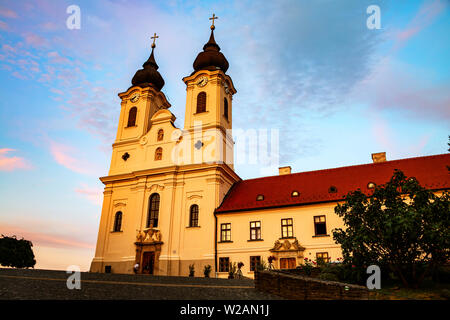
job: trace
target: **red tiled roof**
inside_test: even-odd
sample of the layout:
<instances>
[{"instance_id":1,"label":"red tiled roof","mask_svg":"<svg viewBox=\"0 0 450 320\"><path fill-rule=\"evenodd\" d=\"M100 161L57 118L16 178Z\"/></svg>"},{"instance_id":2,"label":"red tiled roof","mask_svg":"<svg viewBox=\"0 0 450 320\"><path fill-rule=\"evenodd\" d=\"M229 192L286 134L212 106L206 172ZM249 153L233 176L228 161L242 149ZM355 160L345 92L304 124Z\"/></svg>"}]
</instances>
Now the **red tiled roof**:
<instances>
[{"instance_id":1,"label":"red tiled roof","mask_svg":"<svg viewBox=\"0 0 450 320\"><path fill-rule=\"evenodd\" d=\"M421 185L429 189L435 190L450 189L450 174L446 166L450 166L450 154L437 155L413 158L328 169L274 176L238 181L233 185L216 212L220 213L236 211L251 210L274 207L287 206L333 201L340 201L348 192L360 189L364 192L369 192L368 183L372 182L378 185L387 183L393 175L395 169L402 170L407 177L415 177ZM331 186L337 187L337 192L333 193L328 192ZM255 200L260 193L264 196L264 200L260 201ZM294 190L300 193L299 197L290 196Z\"/></svg>"}]
</instances>

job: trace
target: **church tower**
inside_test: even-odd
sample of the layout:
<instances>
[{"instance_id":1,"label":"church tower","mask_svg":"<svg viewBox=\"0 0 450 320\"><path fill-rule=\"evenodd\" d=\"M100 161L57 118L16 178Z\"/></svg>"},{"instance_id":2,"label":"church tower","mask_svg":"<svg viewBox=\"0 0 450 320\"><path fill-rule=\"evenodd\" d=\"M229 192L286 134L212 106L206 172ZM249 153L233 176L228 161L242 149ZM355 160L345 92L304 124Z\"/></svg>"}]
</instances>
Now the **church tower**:
<instances>
[{"instance_id":1,"label":"church tower","mask_svg":"<svg viewBox=\"0 0 450 320\"><path fill-rule=\"evenodd\" d=\"M210 38L196 58L193 73L182 79L186 85L186 109L184 129L175 128L175 116L169 111L170 105L162 91L164 80L159 72L154 53L156 34L152 37L153 41L150 57L136 73L132 79L132 86L120 94L121 108L116 138L113 147L111 164L108 176L99 179L105 184L104 196L95 256L91 265L91 272L133 273L135 264L139 266L136 272L160 275L189 275L189 265L194 264L197 275L209 264L215 272L216 261L215 257L216 229L214 213L233 183L240 179L233 169L232 110L232 96L236 91L230 77L226 74L228 62L214 39L214 19L218 18L213 15Z\"/></svg>"},{"instance_id":2,"label":"church tower","mask_svg":"<svg viewBox=\"0 0 450 320\"><path fill-rule=\"evenodd\" d=\"M236 92L231 77L226 74L229 64L215 40L214 35L214 19L218 18L213 15L212 19L211 34L209 40L203 47L203 51L198 54L193 64L194 72L189 76L182 79L186 85L186 105L184 129L190 134L194 153L192 161L196 162L207 162L226 163L233 169L233 150L234 144L231 133L232 125L232 97Z\"/></svg>"}]
</instances>

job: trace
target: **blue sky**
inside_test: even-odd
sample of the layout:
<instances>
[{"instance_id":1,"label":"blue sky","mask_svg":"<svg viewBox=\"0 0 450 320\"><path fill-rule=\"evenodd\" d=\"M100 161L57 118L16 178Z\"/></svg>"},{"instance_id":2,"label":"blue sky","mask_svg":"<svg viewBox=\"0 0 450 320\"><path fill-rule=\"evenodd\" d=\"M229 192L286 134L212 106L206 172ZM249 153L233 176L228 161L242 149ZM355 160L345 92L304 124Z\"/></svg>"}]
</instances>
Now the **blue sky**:
<instances>
[{"instance_id":1,"label":"blue sky","mask_svg":"<svg viewBox=\"0 0 450 320\"><path fill-rule=\"evenodd\" d=\"M86 271L93 256L101 211L102 185L97 178L107 174L120 108L118 93L127 89L135 72L149 56L151 37L155 31L159 36L155 56L166 84L162 89L172 104L171 110L177 117L176 125L181 127L184 121L185 87L181 79L193 72L192 63L209 36L209 18L213 12L217 15L215 38L230 63L229 72L238 91L233 100L233 127L244 129L278 129L280 139L280 166L289 165L296 172L371 162L370 153L386 151L388 160L447 152L450 111L450 19L449 2L444 0L416 1L276 1L270 2L250 1L50 1L0 1L0 198L3 210L0 214L0 233L24 237L33 240L39 268L65 269L67 265L78 264ZM241 164L235 167L242 179L277 174L276 168ZM67 6L77 4L81 10L81 30L69 30L66 26ZM374 3L381 8L381 30L368 30L366 8Z\"/></svg>"}]
</instances>

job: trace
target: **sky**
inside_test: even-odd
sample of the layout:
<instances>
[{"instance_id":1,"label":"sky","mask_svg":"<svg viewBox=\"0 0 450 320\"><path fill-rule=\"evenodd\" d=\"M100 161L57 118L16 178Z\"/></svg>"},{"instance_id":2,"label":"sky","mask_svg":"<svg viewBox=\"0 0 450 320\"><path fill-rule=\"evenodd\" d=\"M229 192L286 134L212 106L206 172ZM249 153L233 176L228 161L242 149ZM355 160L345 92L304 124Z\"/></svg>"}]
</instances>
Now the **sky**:
<instances>
[{"instance_id":1,"label":"sky","mask_svg":"<svg viewBox=\"0 0 450 320\"><path fill-rule=\"evenodd\" d=\"M134 74L149 57L152 34L158 33L155 56L165 83L163 90L172 105L170 111L177 116L176 126L183 127L186 96L183 77L191 74L193 61L209 38L210 16L215 12L215 38L230 65L227 74L231 76L237 91L233 98L233 129L252 129L278 133L279 153L277 165L238 163L234 168L242 179L278 174L278 166L291 166L294 173L371 162L371 153L386 152L388 160L446 153L449 131L450 105L450 2L443 0L411 1L402 0L296 1L148 1L100 0L94 1L0 0L0 195L0 234L23 237L33 242L37 268L65 270L69 265L77 265L87 271L94 254L100 218L103 186L98 178L107 175L120 112L119 93L129 89ZM80 7L80 29L68 29L66 22L70 15L66 10L72 4ZM366 11L371 4L380 7L380 29L368 29L367 22L371 14Z\"/></svg>"}]
</instances>

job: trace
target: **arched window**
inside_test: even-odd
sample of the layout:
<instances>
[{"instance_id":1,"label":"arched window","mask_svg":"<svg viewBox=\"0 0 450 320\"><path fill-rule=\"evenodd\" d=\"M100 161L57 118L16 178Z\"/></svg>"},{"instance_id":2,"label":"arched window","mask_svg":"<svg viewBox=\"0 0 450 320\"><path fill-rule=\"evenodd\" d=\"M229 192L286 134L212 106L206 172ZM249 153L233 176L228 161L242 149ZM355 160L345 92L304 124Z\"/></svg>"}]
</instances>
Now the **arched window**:
<instances>
[{"instance_id":1,"label":"arched window","mask_svg":"<svg viewBox=\"0 0 450 320\"><path fill-rule=\"evenodd\" d=\"M157 226L158 228L158 222L159 210L160 198L159 194L155 193L150 196L149 205L149 210L147 224L147 228L152 227L156 228Z\"/></svg>"},{"instance_id":2,"label":"arched window","mask_svg":"<svg viewBox=\"0 0 450 320\"><path fill-rule=\"evenodd\" d=\"M197 108L196 112L198 113L205 112L206 110L206 93L204 92L200 92L197 97Z\"/></svg>"},{"instance_id":3,"label":"arched window","mask_svg":"<svg viewBox=\"0 0 450 320\"><path fill-rule=\"evenodd\" d=\"M162 148L160 147L158 147L155 152L155 160L162 160Z\"/></svg>"},{"instance_id":4,"label":"arched window","mask_svg":"<svg viewBox=\"0 0 450 320\"><path fill-rule=\"evenodd\" d=\"M136 125L137 107L132 107L129 112L127 127L132 127Z\"/></svg>"},{"instance_id":5,"label":"arched window","mask_svg":"<svg viewBox=\"0 0 450 320\"><path fill-rule=\"evenodd\" d=\"M164 137L164 133L163 129L160 129L158 130L157 141L162 141Z\"/></svg>"},{"instance_id":6,"label":"arched window","mask_svg":"<svg viewBox=\"0 0 450 320\"><path fill-rule=\"evenodd\" d=\"M192 227L198 227L199 209L198 205L195 204L190 207L190 221L189 226Z\"/></svg>"},{"instance_id":7,"label":"arched window","mask_svg":"<svg viewBox=\"0 0 450 320\"><path fill-rule=\"evenodd\" d=\"M121 231L122 217L122 213L123 212L119 211L115 214L114 225L113 231L115 232L117 232Z\"/></svg>"},{"instance_id":8,"label":"arched window","mask_svg":"<svg viewBox=\"0 0 450 320\"><path fill-rule=\"evenodd\" d=\"M225 97L224 100L224 116L228 121L228 101Z\"/></svg>"}]
</instances>

